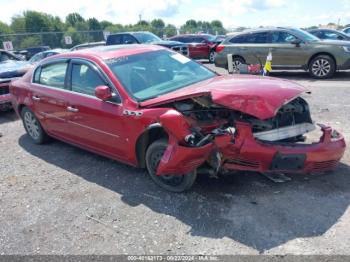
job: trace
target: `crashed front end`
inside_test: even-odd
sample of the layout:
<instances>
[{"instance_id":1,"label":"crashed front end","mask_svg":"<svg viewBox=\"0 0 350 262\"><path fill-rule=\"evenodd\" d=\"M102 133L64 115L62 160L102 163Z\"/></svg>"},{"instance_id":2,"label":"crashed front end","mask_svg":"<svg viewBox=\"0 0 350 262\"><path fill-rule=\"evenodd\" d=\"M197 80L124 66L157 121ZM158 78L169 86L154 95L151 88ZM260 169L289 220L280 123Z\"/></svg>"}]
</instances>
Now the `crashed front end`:
<instances>
[{"instance_id":1,"label":"crashed front end","mask_svg":"<svg viewBox=\"0 0 350 262\"><path fill-rule=\"evenodd\" d=\"M317 173L334 169L345 152L345 141L342 135L330 127L322 125L316 126L312 121L308 104L302 97L297 96L287 101L275 111L273 117L264 118L259 109L259 101L254 115L249 115L249 108L244 112L228 107L223 100L213 98L211 94L168 103L163 106L174 108L158 118L160 123L169 135L169 144L158 166L157 175L185 174L194 170L201 171L215 175L232 170L253 171L264 173ZM321 133L317 141L308 141L307 134L318 128Z\"/></svg>"}]
</instances>

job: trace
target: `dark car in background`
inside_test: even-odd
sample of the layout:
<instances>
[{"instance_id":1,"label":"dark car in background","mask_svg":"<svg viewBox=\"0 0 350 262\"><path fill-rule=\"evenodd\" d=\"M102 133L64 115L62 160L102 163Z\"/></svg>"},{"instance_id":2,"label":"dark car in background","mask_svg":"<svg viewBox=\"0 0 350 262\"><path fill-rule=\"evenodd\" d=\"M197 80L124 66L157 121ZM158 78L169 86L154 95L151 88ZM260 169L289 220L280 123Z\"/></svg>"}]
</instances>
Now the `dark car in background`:
<instances>
[{"instance_id":1,"label":"dark car in background","mask_svg":"<svg viewBox=\"0 0 350 262\"><path fill-rule=\"evenodd\" d=\"M55 54L59 54L70 51L66 49L53 49L51 50L45 51L35 54L29 61L29 63L33 64L37 63L42 60L50 56L57 55Z\"/></svg>"},{"instance_id":2,"label":"dark car in background","mask_svg":"<svg viewBox=\"0 0 350 262\"><path fill-rule=\"evenodd\" d=\"M345 34L350 34L350 27L347 27L343 29L342 32L347 33Z\"/></svg>"},{"instance_id":3,"label":"dark car in background","mask_svg":"<svg viewBox=\"0 0 350 262\"><path fill-rule=\"evenodd\" d=\"M186 44L176 41L169 41L163 40L151 32L146 32L143 31L139 32L127 32L112 34L108 36L106 41L106 45L113 45L136 44L152 44L162 46L173 50L186 56L188 56L188 48Z\"/></svg>"},{"instance_id":4,"label":"dark car in background","mask_svg":"<svg viewBox=\"0 0 350 262\"><path fill-rule=\"evenodd\" d=\"M214 62L216 53L215 50L216 46L223 40L217 39L217 37L216 36L208 34L186 34L182 35L178 35L168 39L172 40L177 41L188 44L189 50L189 56L194 59L207 59L212 63Z\"/></svg>"},{"instance_id":5,"label":"dark car in background","mask_svg":"<svg viewBox=\"0 0 350 262\"><path fill-rule=\"evenodd\" d=\"M337 40L350 41L350 35L347 34L341 31L330 29L314 29L307 31L310 33L321 39L326 40Z\"/></svg>"},{"instance_id":6,"label":"dark car in background","mask_svg":"<svg viewBox=\"0 0 350 262\"><path fill-rule=\"evenodd\" d=\"M272 53L272 69L281 69L285 70L292 69L302 69L309 72L312 77L322 79L332 77L335 71L350 69L350 43L345 41L327 40L321 40L313 35L303 30L295 28L286 28L278 27L276 28L267 28L245 31L239 34L229 37L225 40L216 48L217 54L215 61L216 66L227 68L228 64L227 55L232 55L233 70L237 69L240 64L244 63L249 64L264 63L270 50Z\"/></svg>"},{"instance_id":7,"label":"dark car in background","mask_svg":"<svg viewBox=\"0 0 350 262\"><path fill-rule=\"evenodd\" d=\"M16 51L16 53L17 53L24 56L26 59L27 60L28 60L36 54L40 52L46 51L52 49L48 46L39 46L35 47L30 47Z\"/></svg>"},{"instance_id":8,"label":"dark car in background","mask_svg":"<svg viewBox=\"0 0 350 262\"><path fill-rule=\"evenodd\" d=\"M9 93L9 84L12 80L25 74L30 67L29 63L26 61L24 61L19 57L11 52L0 49L0 111L4 111L11 108L11 97Z\"/></svg>"}]
</instances>

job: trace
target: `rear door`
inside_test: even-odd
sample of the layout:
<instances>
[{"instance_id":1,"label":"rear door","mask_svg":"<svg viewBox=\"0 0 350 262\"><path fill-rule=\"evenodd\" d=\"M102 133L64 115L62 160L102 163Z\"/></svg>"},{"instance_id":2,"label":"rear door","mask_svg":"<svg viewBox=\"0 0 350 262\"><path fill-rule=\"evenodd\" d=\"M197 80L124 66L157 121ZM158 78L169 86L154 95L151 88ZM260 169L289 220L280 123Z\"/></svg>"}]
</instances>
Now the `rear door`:
<instances>
[{"instance_id":1,"label":"rear door","mask_svg":"<svg viewBox=\"0 0 350 262\"><path fill-rule=\"evenodd\" d=\"M31 90L32 92L30 99L32 100L33 110L46 130L55 136L65 137L65 132L67 128L66 115L67 100L66 102L67 89L66 74L68 67L68 60L56 60L48 64L45 64L37 68L34 73L33 81Z\"/></svg>"},{"instance_id":2,"label":"rear door","mask_svg":"<svg viewBox=\"0 0 350 262\"><path fill-rule=\"evenodd\" d=\"M128 142L122 134L126 132L122 130L126 125L123 123L124 119L122 105L116 90L97 66L85 60L77 59L73 59L70 64L68 81L71 91L67 98L67 120L69 127L67 131L69 139L75 143L103 154L123 160L127 159L124 153L128 146ZM110 101L102 101L95 96L95 88L101 85L108 85L115 94L115 98Z\"/></svg>"},{"instance_id":3,"label":"rear door","mask_svg":"<svg viewBox=\"0 0 350 262\"><path fill-rule=\"evenodd\" d=\"M207 42L205 38L203 37L198 36L194 36L190 38L189 48L190 54L191 57L201 59L207 59L209 55L209 47Z\"/></svg>"},{"instance_id":4,"label":"rear door","mask_svg":"<svg viewBox=\"0 0 350 262\"><path fill-rule=\"evenodd\" d=\"M244 58L247 64L264 63L266 59L270 45L270 31L265 31L263 32L255 32L239 35L235 37L230 40L231 45L227 46L232 49L232 54L240 56Z\"/></svg>"}]
</instances>

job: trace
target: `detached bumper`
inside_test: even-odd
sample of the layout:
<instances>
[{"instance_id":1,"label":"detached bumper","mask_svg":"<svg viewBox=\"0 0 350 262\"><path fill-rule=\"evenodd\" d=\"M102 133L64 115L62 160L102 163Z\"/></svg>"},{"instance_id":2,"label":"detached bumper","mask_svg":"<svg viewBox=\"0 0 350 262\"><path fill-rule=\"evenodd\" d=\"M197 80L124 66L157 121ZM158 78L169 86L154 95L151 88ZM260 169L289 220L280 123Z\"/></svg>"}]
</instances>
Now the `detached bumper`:
<instances>
[{"instance_id":1,"label":"detached bumper","mask_svg":"<svg viewBox=\"0 0 350 262\"><path fill-rule=\"evenodd\" d=\"M324 126L320 126L323 133L318 143L306 144L295 144L267 143L256 140L253 135L250 125L241 122L237 124L237 135L235 141L221 149L224 161L223 168L229 170L240 170L277 173L277 172L294 173L304 173L321 172L334 169L343 155L345 151L346 144L343 136L337 132L333 132L332 128Z\"/></svg>"}]
</instances>

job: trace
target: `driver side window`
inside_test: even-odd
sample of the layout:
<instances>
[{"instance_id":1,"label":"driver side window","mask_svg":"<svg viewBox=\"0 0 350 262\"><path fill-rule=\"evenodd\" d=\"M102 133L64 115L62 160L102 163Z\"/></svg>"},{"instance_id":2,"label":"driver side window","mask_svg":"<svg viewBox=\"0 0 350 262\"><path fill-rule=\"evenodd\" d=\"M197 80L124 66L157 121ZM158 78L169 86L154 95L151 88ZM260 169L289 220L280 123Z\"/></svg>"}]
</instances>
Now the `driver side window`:
<instances>
[{"instance_id":1,"label":"driver side window","mask_svg":"<svg viewBox=\"0 0 350 262\"><path fill-rule=\"evenodd\" d=\"M290 43L295 40L297 40L297 38L293 35L287 32L280 31L278 32L272 32L272 43Z\"/></svg>"},{"instance_id":2,"label":"driver side window","mask_svg":"<svg viewBox=\"0 0 350 262\"><path fill-rule=\"evenodd\" d=\"M87 65L83 64L72 64L72 73L71 77L72 87L72 91L88 95L95 96L95 89L96 87L101 85L105 85L105 83L95 71Z\"/></svg>"}]
</instances>

